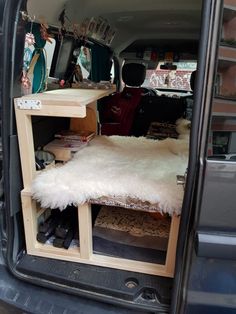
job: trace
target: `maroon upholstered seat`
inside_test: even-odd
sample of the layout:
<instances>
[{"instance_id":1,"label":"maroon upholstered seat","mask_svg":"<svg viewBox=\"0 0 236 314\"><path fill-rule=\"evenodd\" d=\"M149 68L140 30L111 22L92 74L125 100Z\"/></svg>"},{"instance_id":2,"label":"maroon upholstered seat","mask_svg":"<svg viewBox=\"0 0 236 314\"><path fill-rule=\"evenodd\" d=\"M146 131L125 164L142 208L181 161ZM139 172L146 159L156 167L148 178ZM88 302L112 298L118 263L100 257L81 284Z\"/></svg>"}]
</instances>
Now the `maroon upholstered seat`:
<instances>
[{"instance_id":1,"label":"maroon upholstered seat","mask_svg":"<svg viewBox=\"0 0 236 314\"><path fill-rule=\"evenodd\" d=\"M102 112L100 116L101 126L101 135L121 135L125 136L130 135L131 130L137 106L138 106L141 100L142 94L142 88L140 87L144 81L146 72L145 66L141 64L130 63L123 65L122 74L122 78L126 85L122 92L113 94L112 96L107 97L103 105Z\"/></svg>"}]
</instances>

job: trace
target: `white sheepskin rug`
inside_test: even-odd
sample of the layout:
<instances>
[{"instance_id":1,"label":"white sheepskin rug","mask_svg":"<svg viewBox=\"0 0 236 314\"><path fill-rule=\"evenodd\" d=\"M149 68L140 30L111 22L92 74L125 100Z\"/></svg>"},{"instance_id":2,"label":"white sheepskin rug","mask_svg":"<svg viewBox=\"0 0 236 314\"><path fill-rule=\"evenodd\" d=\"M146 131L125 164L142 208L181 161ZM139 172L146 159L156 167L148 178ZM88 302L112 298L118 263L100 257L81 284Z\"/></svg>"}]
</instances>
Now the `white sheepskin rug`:
<instances>
[{"instance_id":1,"label":"white sheepskin rug","mask_svg":"<svg viewBox=\"0 0 236 314\"><path fill-rule=\"evenodd\" d=\"M180 214L182 205L183 195L183 187L176 184L176 174L183 175L187 168L189 144L188 146L188 140L178 139L168 139L160 141L143 138L112 136L98 136L90 142L87 146L76 153L71 161L60 167L52 168L44 171L35 178L32 185L32 192L33 198L40 202L43 207L58 208L63 209L70 204L76 205L85 203L91 199L99 198L104 196L109 197L128 197L142 201L146 201L152 204L158 204L160 211L172 215L173 213Z\"/></svg>"}]
</instances>

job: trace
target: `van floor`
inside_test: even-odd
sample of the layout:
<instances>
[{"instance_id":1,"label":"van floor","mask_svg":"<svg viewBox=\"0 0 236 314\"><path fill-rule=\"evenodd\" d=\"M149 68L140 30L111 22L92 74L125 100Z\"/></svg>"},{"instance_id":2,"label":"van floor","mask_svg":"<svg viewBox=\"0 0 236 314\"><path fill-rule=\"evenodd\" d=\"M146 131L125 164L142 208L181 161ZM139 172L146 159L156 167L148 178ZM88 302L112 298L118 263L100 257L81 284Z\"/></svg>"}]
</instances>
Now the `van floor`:
<instances>
[{"instance_id":1,"label":"van floor","mask_svg":"<svg viewBox=\"0 0 236 314\"><path fill-rule=\"evenodd\" d=\"M165 312L168 308L170 303L172 285L173 279L139 273L89 265L50 259L41 257L31 256L26 254L21 257L16 266L16 270L26 275L48 281L52 282L59 285L67 286L77 294L85 295L86 292L97 297L103 297L105 302L112 298L112 302L117 302L122 301L123 305L128 304L135 306L138 308L153 311L160 309Z\"/></svg>"},{"instance_id":2,"label":"van floor","mask_svg":"<svg viewBox=\"0 0 236 314\"><path fill-rule=\"evenodd\" d=\"M0 285L0 314L7 314L38 313L65 314L139 314L147 314L147 310L133 310L115 305L105 303L101 301L91 300L81 297L66 294L58 291L54 293L49 289L43 289L35 284L23 283L22 281L11 275L8 269L2 265L0 265L0 272L1 276Z\"/></svg>"}]
</instances>

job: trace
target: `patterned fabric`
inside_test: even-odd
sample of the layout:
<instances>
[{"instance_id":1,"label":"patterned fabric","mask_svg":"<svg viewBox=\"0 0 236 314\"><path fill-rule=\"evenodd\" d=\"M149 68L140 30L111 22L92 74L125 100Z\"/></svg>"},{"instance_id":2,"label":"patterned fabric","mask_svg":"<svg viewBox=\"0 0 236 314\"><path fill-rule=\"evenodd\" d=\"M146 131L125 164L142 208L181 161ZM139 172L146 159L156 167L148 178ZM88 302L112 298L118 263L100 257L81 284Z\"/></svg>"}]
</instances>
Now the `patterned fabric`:
<instances>
[{"instance_id":1,"label":"patterned fabric","mask_svg":"<svg viewBox=\"0 0 236 314\"><path fill-rule=\"evenodd\" d=\"M167 249L171 218L159 219L153 218L150 213L115 207L102 206L102 207L95 221L93 231L93 235L97 238L108 240L112 243L118 243L122 245L127 245L130 247L136 247L148 249L152 249L162 251L166 251Z\"/></svg>"},{"instance_id":2,"label":"patterned fabric","mask_svg":"<svg viewBox=\"0 0 236 314\"><path fill-rule=\"evenodd\" d=\"M111 206L121 207L134 210L150 212L157 212L161 211L158 203L152 204L147 201L143 201L138 199L136 199L129 197L113 197L115 198L109 197L104 197L106 196L95 199L90 199L89 203L93 204L97 204Z\"/></svg>"},{"instance_id":3,"label":"patterned fabric","mask_svg":"<svg viewBox=\"0 0 236 314\"><path fill-rule=\"evenodd\" d=\"M103 205L95 222L95 227L101 227L114 230L126 232L133 235L138 237L143 236L156 236L166 238L168 238L169 234L170 224L170 218L163 219L161 220L157 220L147 213L143 212L138 212L133 210L129 210L121 208L105 206Z\"/></svg>"},{"instance_id":4,"label":"patterned fabric","mask_svg":"<svg viewBox=\"0 0 236 314\"><path fill-rule=\"evenodd\" d=\"M147 138L156 139L163 140L161 139L170 138L178 138L178 134L176 131L176 124L167 123L159 122L152 122L150 125L147 135Z\"/></svg>"}]
</instances>

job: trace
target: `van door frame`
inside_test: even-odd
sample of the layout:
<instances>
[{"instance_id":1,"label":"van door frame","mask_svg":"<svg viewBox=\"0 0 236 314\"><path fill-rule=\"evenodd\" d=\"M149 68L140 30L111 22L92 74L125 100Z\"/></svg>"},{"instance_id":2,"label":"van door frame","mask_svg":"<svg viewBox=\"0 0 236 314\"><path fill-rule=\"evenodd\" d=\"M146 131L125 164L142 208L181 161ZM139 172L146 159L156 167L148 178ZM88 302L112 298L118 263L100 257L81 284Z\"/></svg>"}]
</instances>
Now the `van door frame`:
<instances>
[{"instance_id":1,"label":"van door frame","mask_svg":"<svg viewBox=\"0 0 236 314\"><path fill-rule=\"evenodd\" d=\"M177 251L176 261L176 267L174 281L174 287L171 302L171 314L183 313L187 300L188 279L190 274L192 258L195 248L196 235L201 206L201 201L204 184L204 174L206 163L207 146L211 113L212 102L214 86L214 80L216 73L216 65L217 57L223 6L223 0L212 0L210 1L203 1L202 8L202 16L200 40L198 57L197 76L195 84L193 119L191 127L190 156L183 207Z\"/></svg>"},{"instance_id":2,"label":"van door frame","mask_svg":"<svg viewBox=\"0 0 236 314\"><path fill-rule=\"evenodd\" d=\"M9 1L5 0L3 4L2 44L0 63L1 73L1 100L2 136L3 156L3 160L2 167L4 175L4 181L3 185L4 189L3 217L5 224L4 237L5 237L4 241L6 249L6 263L12 273L17 276L17 274L14 269L13 260L16 256L17 253L14 245L14 241L19 241L19 238L15 235L18 234L16 216L18 209L14 207L15 196L19 195L18 190L19 186L12 184L12 179L14 182L14 170L11 178L8 172L12 170L12 165L19 166L19 155L13 153L12 150L17 153L18 147L17 138L15 135L16 126L13 122L14 118L13 101L14 97L21 95L20 85L15 78L21 79L22 67L21 62L15 62L15 60L23 60L23 50L16 50L17 43L24 41L25 33L24 26L24 22L21 18L20 11L26 9L26 0L13 0ZM15 207L20 207L20 203L18 199L19 205ZM18 170L20 173L20 168Z\"/></svg>"}]
</instances>

